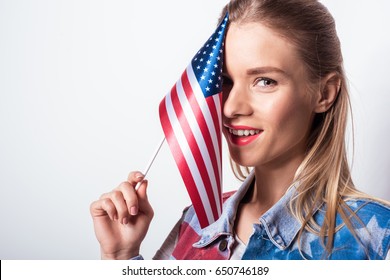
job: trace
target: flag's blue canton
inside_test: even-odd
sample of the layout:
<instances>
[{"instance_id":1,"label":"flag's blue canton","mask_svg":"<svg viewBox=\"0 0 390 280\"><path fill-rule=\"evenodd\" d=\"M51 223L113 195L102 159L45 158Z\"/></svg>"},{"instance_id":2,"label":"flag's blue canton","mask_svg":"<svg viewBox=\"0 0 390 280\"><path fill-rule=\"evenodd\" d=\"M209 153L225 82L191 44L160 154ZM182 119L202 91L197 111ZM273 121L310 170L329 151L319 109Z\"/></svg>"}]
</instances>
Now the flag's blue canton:
<instances>
[{"instance_id":1,"label":"flag's blue canton","mask_svg":"<svg viewBox=\"0 0 390 280\"><path fill-rule=\"evenodd\" d=\"M227 14L224 19L218 27L215 32L204 45L199 51L193 59L191 63L196 77L205 97L220 93L222 90L222 77L221 77L223 62L224 40L227 24L228 18Z\"/></svg>"}]
</instances>

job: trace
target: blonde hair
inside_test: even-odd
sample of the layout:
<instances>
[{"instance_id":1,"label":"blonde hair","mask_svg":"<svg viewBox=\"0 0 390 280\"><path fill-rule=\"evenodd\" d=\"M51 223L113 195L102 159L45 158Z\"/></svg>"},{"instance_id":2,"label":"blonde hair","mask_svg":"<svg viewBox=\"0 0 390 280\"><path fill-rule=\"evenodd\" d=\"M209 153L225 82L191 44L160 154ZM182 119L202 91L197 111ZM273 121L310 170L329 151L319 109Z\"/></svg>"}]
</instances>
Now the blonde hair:
<instances>
[{"instance_id":1,"label":"blonde hair","mask_svg":"<svg viewBox=\"0 0 390 280\"><path fill-rule=\"evenodd\" d=\"M316 0L233 0L225 6L222 14L229 13L229 22L245 23L250 22L259 22L274 30L289 40L297 49L309 73L309 80L318 87L322 79L331 73L335 73L342 83L334 103L328 111L316 115L314 120L309 138L305 157L295 175L294 182L298 182L297 195L291 202L290 207L294 216L303 224L298 236L299 240L304 229L316 234L320 237L328 255L332 253L335 232L340 228L336 228L336 214L340 215L344 223L356 237L353 225L362 223L346 203L346 199L361 198L372 198L356 189L353 183L347 158L345 136L348 116L350 109L350 100L343 67L343 62L340 44L335 27L334 19L326 8ZM249 174L249 168L241 166L231 160L232 169L237 178L242 180ZM317 208L326 205L324 222L319 226L313 218Z\"/></svg>"}]
</instances>

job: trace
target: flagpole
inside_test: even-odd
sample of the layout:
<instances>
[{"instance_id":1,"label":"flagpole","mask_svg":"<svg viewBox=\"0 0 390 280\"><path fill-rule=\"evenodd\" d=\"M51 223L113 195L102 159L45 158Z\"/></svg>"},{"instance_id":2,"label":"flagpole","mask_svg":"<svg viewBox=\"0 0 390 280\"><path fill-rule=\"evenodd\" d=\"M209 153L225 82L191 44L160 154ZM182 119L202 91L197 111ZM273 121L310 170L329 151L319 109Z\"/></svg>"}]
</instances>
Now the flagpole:
<instances>
[{"instance_id":1,"label":"flagpole","mask_svg":"<svg viewBox=\"0 0 390 280\"><path fill-rule=\"evenodd\" d=\"M147 166L145 169L144 173L143 174L145 179L154 161L162 146L165 141L165 137L163 137L161 141L159 143L156 149ZM136 185L135 189L137 190L139 187L141 182L140 182Z\"/></svg>"}]
</instances>

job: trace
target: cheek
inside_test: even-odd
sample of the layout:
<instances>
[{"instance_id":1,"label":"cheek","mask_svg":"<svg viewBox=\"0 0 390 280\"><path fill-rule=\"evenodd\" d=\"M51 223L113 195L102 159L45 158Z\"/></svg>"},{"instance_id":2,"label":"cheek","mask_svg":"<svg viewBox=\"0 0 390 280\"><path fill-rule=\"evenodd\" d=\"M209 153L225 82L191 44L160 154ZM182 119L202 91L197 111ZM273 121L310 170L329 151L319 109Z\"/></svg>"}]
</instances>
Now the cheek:
<instances>
[{"instance_id":1,"label":"cheek","mask_svg":"<svg viewBox=\"0 0 390 280\"><path fill-rule=\"evenodd\" d=\"M288 98L280 100L276 100L266 108L268 112L267 115L270 116L270 120L273 124L274 128L280 132L288 132L288 134L306 134L306 131L309 129L312 117L312 112L310 104L306 100L299 98Z\"/></svg>"}]
</instances>

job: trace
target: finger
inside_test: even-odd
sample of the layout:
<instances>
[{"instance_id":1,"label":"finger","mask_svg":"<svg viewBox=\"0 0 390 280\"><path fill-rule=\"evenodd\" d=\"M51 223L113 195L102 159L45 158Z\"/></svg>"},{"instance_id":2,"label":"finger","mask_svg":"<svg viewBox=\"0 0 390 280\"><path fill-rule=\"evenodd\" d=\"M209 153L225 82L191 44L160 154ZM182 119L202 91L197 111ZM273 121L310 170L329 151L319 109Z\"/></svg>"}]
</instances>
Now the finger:
<instances>
[{"instance_id":1,"label":"finger","mask_svg":"<svg viewBox=\"0 0 390 280\"><path fill-rule=\"evenodd\" d=\"M148 180L143 180L140 185L140 186L137 191L138 197L138 202L140 210L146 215L152 218L154 214L153 209L150 204L147 195Z\"/></svg>"},{"instance_id":2,"label":"finger","mask_svg":"<svg viewBox=\"0 0 390 280\"><path fill-rule=\"evenodd\" d=\"M140 182L144 179L144 175L141 172L137 171L132 171L134 172L130 172L128 176L127 181L134 187Z\"/></svg>"},{"instance_id":3,"label":"finger","mask_svg":"<svg viewBox=\"0 0 390 280\"><path fill-rule=\"evenodd\" d=\"M138 196L140 200L148 200L147 193L148 180L144 179L146 180L141 181L140 185L137 191Z\"/></svg>"},{"instance_id":4,"label":"finger","mask_svg":"<svg viewBox=\"0 0 390 280\"><path fill-rule=\"evenodd\" d=\"M139 200L138 195L134 187L128 182L124 182L117 188L122 192L128 211L128 213L133 216L138 214L139 204Z\"/></svg>"},{"instance_id":5,"label":"finger","mask_svg":"<svg viewBox=\"0 0 390 280\"><path fill-rule=\"evenodd\" d=\"M108 215L109 217L112 221L116 220L117 214L117 212L115 206L109 198L104 198L93 202L90 207L90 211L92 216L95 217L99 217L103 216Z\"/></svg>"},{"instance_id":6,"label":"finger","mask_svg":"<svg viewBox=\"0 0 390 280\"><path fill-rule=\"evenodd\" d=\"M123 194L120 190L115 190L110 193L111 202L112 201L116 209L117 213L117 217L120 223L125 224L129 223L128 222L129 213L128 210Z\"/></svg>"}]
</instances>

